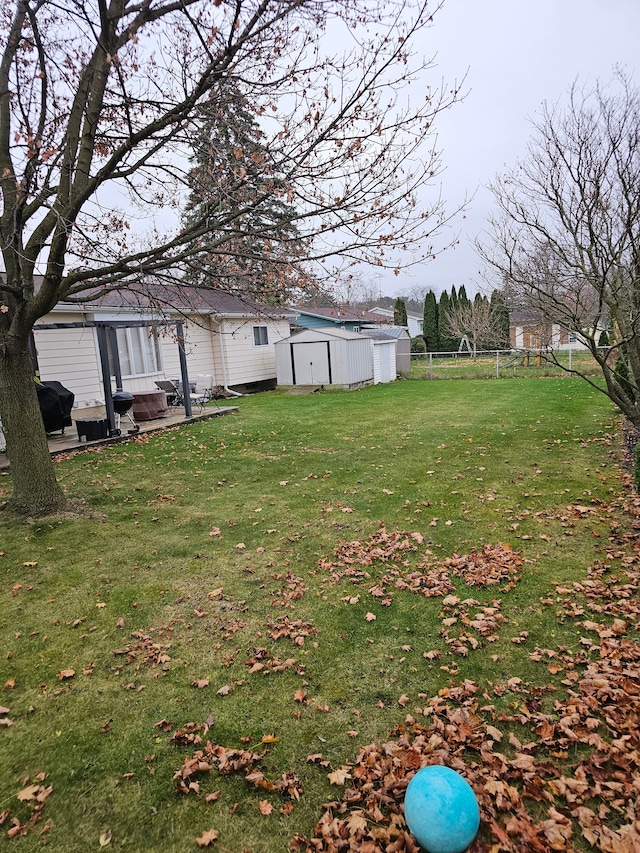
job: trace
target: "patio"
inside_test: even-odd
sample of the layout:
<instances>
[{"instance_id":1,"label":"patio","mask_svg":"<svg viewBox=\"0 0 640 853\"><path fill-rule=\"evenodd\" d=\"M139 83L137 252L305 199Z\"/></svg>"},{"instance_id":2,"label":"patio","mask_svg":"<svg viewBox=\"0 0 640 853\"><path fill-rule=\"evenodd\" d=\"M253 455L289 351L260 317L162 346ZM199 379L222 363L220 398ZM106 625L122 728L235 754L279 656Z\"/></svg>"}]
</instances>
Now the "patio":
<instances>
[{"instance_id":1,"label":"patio","mask_svg":"<svg viewBox=\"0 0 640 853\"><path fill-rule=\"evenodd\" d=\"M180 425L208 419L219 416L230 414L238 410L238 406L208 406L201 412L189 418L186 417L183 411L179 413L172 413L164 417L138 423L139 430L131 434L124 430L123 435L91 441L79 441L75 424L71 427L67 427L65 432L59 432L48 435L48 440L50 451L53 456L63 453L92 448L129 440L138 435L156 432ZM5 470L9 468L9 460L6 452L0 451L0 470Z\"/></svg>"}]
</instances>

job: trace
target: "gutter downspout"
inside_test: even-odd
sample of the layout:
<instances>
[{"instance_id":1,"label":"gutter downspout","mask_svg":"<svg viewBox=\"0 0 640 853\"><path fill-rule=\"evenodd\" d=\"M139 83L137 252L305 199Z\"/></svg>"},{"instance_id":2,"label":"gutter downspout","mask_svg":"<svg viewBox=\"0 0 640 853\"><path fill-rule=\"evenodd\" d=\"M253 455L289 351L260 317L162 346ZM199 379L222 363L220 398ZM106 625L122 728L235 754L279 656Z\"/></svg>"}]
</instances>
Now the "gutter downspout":
<instances>
[{"instance_id":1,"label":"gutter downspout","mask_svg":"<svg viewBox=\"0 0 640 853\"><path fill-rule=\"evenodd\" d=\"M223 334L220 329L220 324L217 323L220 347L221 363L223 383L223 390L230 395L234 397L241 397L244 395L239 392L237 392L229 388L227 384L226 365L226 349L223 344Z\"/></svg>"}]
</instances>

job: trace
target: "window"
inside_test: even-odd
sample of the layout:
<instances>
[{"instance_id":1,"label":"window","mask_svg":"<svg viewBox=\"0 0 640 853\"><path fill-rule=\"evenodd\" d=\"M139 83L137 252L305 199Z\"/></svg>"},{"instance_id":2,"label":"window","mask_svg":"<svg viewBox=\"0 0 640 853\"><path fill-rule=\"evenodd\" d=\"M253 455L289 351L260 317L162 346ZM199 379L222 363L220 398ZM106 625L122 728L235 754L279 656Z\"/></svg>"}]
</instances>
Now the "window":
<instances>
[{"instance_id":1,"label":"window","mask_svg":"<svg viewBox=\"0 0 640 853\"><path fill-rule=\"evenodd\" d=\"M123 376L132 376L145 375L159 372L161 363L159 343L157 333L149 327L130 327L126 328L117 328L116 333L121 372Z\"/></svg>"},{"instance_id":2,"label":"window","mask_svg":"<svg viewBox=\"0 0 640 853\"><path fill-rule=\"evenodd\" d=\"M253 326L253 337L255 346L268 346L268 330L266 325L262 326Z\"/></svg>"}]
</instances>

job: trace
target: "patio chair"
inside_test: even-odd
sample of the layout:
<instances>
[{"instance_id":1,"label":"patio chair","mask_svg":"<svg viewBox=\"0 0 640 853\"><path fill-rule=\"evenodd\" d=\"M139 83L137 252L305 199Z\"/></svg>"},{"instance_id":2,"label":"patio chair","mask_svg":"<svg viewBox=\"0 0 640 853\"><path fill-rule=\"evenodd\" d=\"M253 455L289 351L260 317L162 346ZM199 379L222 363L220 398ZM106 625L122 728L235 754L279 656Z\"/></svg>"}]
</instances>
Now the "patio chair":
<instances>
[{"instance_id":1,"label":"patio chair","mask_svg":"<svg viewBox=\"0 0 640 853\"><path fill-rule=\"evenodd\" d=\"M190 390L189 397L192 407L199 407L200 412L202 412L206 403L214 399L213 394L213 377L209 375L204 375L200 374L195 382L190 382ZM167 393L167 400L169 405L175 407L184 405L184 398L181 381L177 380L158 380L155 384Z\"/></svg>"},{"instance_id":2,"label":"patio chair","mask_svg":"<svg viewBox=\"0 0 640 853\"><path fill-rule=\"evenodd\" d=\"M177 384L171 380L156 380L155 385L161 390L165 391L167 398L167 403L169 407L174 408L183 403L182 396Z\"/></svg>"}]
</instances>

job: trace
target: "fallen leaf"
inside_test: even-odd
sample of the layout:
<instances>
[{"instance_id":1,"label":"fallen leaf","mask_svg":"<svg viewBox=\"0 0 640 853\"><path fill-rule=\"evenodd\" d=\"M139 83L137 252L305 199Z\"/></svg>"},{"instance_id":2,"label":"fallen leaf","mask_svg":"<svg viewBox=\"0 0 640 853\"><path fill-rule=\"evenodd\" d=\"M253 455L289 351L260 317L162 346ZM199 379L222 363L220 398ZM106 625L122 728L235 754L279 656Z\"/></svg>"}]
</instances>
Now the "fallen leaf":
<instances>
[{"instance_id":1,"label":"fallen leaf","mask_svg":"<svg viewBox=\"0 0 640 853\"><path fill-rule=\"evenodd\" d=\"M60 681L67 680L75 676L75 670L71 669L65 669L58 672L57 676Z\"/></svg>"},{"instance_id":2,"label":"fallen leaf","mask_svg":"<svg viewBox=\"0 0 640 853\"><path fill-rule=\"evenodd\" d=\"M374 621L375 621L377 617L373 613L369 612L365 615L365 620L369 622Z\"/></svg>"},{"instance_id":3,"label":"fallen leaf","mask_svg":"<svg viewBox=\"0 0 640 853\"><path fill-rule=\"evenodd\" d=\"M218 831L213 828L209 830L202 833L199 837L195 839L197 845L202 848L210 846L214 842L218 839L219 835Z\"/></svg>"},{"instance_id":4,"label":"fallen leaf","mask_svg":"<svg viewBox=\"0 0 640 853\"><path fill-rule=\"evenodd\" d=\"M111 843L112 838L112 834L110 830L107 830L101 834L99 838L99 847L104 847Z\"/></svg>"},{"instance_id":5,"label":"fallen leaf","mask_svg":"<svg viewBox=\"0 0 640 853\"><path fill-rule=\"evenodd\" d=\"M259 808L261 813L266 816L270 815L273 810L273 806L267 800L262 800L259 804Z\"/></svg>"},{"instance_id":6,"label":"fallen leaf","mask_svg":"<svg viewBox=\"0 0 640 853\"><path fill-rule=\"evenodd\" d=\"M347 779L351 778L351 773L348 771L351 769L349 765L345 765L340 768L328 774L327 775L331 785L344 785Z\"/></svg>"}]
</instances>

